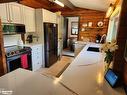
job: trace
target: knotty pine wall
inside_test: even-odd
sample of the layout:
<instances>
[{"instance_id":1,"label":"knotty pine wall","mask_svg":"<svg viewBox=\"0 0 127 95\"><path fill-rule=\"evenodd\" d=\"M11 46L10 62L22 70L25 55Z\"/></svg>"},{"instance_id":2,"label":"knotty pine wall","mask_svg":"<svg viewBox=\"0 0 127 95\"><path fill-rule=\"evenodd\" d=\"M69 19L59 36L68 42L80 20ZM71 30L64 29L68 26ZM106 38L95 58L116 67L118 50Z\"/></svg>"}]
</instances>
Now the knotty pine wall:
<instances>
[{"instance_id":1,"label":"knotty pine wall","mask_svg":"<svg viewBox=\"0 0 127 95\"><path fill-rule=\"evenodd\" d=\"M1 20L0 21L0 76L4 75L7 71L6 65L5 52L4 48L3 35L2 31Z\"/></svg>"},{"instance_id":2,"label":"knotty pine wall","mask_svg":"<svg viewBox=\"0 0 127 95\"><path fill-rule=\"evenodd\" d=\"M62 15L65 16L78 16L80 17L79 26L80 29L79 30L78 40L83 40L80 38L85 37L83 38L88 38L92 41L95 42L96 38L96 35L99 34L102 36L103 34L107 34L108 24L109 20L107 19L105 19L105 12L98 11L86 9L78 8L77 8L73 10L66 10L62 11ZM104 23L103 27L105 28L101 29L98 31L98 29L90 29L86 31L84 31L82 32L81 30L83 26L81 25L84 23L91 22L93 23L93 27L97 27L97 22L99 21L103 21Z\"/></svg>"}]
</instances>

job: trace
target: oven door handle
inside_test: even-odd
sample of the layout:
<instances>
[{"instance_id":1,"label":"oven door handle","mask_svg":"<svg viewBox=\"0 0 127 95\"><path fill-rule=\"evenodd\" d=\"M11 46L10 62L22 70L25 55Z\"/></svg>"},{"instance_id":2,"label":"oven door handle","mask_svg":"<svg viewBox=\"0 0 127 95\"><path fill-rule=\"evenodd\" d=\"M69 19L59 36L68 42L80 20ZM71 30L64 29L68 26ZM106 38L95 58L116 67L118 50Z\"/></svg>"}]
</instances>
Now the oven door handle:
<instances>
[{"instance_id":1,"label":"oven door handle","mask_svg":"<svg viewBox=\"0 0 127 95\"><path fill-rule=\"evenodd\" d=\"M12 57L7 58L7 61L12 61L21 57L21 55L17 55Z\"/></svg>"}]
</instances>

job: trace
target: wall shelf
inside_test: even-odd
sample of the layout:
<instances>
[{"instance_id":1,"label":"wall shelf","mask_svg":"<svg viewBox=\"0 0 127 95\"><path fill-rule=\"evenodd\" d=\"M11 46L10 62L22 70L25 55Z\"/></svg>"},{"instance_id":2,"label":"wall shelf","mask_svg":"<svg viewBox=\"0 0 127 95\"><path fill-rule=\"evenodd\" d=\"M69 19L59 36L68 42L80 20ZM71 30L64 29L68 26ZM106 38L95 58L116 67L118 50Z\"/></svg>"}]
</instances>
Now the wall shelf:
<instances>
[{"instance_id":1,"label":"wall shelf","mask_svg":"<svg viewBox=\"0 0 127 95\"><path fill-rule=\"evenodd\" d=\"M82 31L81 29L82 32L87 31L94 29L97 29L99 31L103 29L105 27L82 27Z\"/></svg>"},{"instance_id":2,"label":"wall shelf","mask_svg":"<svg viewBox=\"0 0 127 95\"><path fill-rule=\"evenodd\" d=\"M91 29L103 29L103 27L84 27L82 28Z\"/></svg>"}]
</instances>

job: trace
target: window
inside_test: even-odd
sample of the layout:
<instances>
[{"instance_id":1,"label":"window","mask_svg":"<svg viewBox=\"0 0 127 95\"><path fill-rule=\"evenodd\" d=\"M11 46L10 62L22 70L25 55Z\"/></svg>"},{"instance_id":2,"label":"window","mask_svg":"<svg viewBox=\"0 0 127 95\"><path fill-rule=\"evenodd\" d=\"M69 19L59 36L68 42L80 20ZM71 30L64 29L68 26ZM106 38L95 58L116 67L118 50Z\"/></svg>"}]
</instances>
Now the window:
<instances>
[{"instance_id":1,"label":"window","mask_svg":"<svg viewBox=\"0 0 127 95\"><path fill-rule=\"evenodd\" d=\"M71 34L74 35L78 35L78 22L71 22Z\"/></svg>"}]
</instances>

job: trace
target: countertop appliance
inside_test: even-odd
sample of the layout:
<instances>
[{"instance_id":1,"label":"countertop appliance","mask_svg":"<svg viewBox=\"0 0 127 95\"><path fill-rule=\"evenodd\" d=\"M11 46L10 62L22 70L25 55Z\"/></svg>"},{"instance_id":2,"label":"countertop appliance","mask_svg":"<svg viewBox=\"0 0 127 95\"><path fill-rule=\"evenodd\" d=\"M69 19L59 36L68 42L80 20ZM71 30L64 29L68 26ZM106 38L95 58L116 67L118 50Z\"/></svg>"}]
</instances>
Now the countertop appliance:
<instances>
[{"instance_id":1,"label":"countertop appliance","mask_svg":"<svg viewBox=\"0 0 127 95\"><path fill-rule=\"evenodd\" d=\"M24 47L15 45L13 46L11 46L5 47L6 57L7 64L7 68L8 72L12 71L18 68L22 68L21 65L21 56L25 54L27 55L28 66L29 67L25 69L32 70L32 66L31 55L31 48L30 47L26 47L22 46Z\"/></svg>"},{"instance_id":2,"label":"countertop appliance","mask_svg":"<svg viewBox=\"0 0 127 95\"><path fill-rule=\"evenodd\" d=\"M2 26L3 34L9 35L10 34L22 34L26 33L25 25L24 24L20 24L10 23L3 23Z\"/></svg>"},{"instance_id":3,"label":"countertop appliance","mask_svg":"<svg viewBox=\"0 0 127 95\"><path fill-rule=\"evenodd\" d=\"M44 42L45 44L44 45L45 49L44 47L45 51L45 67L49 67L55 63L56 61L57 63L58 57L57 53L58 43L58 25L57 24L49 23L44 23Z\"/></svg>"},{"instance_id":4,"label":"countertop appliance","mask_svg":"<svg viewBox=\"0 0 127 95\"><path fill-rule=\"evenodd\" d=\"M121 86L121 81L119 75L111 69L108 69L108 70L105 75L105 78L110 85L112 87L116 87Z\"/></svg>"},{"instance_id":5,"label":"countertop appliance","mask_svg":"<svg viewBox=\"0 0 127 95\"><path fill-rule=\"evenodd\" d=\"M32 43L33 41L33 35L28 35L26 40L28 43Z\"/></svg>"}]
</instances>

